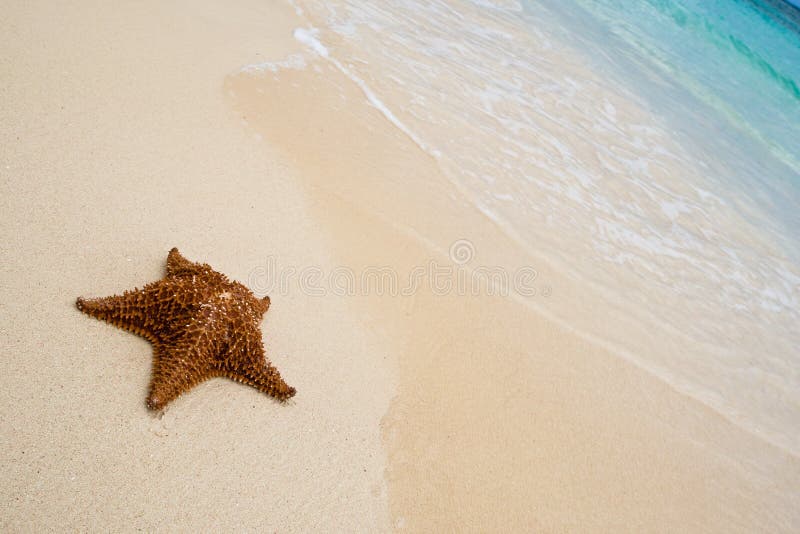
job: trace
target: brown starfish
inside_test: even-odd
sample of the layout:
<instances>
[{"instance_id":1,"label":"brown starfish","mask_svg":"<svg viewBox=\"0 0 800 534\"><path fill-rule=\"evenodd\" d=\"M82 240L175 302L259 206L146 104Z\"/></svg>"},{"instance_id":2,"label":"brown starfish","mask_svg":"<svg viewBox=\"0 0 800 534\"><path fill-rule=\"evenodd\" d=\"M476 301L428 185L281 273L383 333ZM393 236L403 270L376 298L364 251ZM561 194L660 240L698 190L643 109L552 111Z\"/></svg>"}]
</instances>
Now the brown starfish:
<instances>
[{"instance_id":1,"label":"brown starfish","mask_svg":"<svg viewBox=\"0 0 800 534\"><path fill-rule=\"evenodd\" d=\"M77 308L83 312L144 337L154 345L154 356L152 378L146 404L151 409L158 409L197 384L211 377L224 376L249 385L280 400L285 400L295 395L295 389L285 384L277 370L266 360L259 325L270 304L269 296L259 299L246 287L213 270L209 265L190 262L174 248L168 253L166 278L120 295L94 299L77 298Z\"/></svg>"}]
</instances>

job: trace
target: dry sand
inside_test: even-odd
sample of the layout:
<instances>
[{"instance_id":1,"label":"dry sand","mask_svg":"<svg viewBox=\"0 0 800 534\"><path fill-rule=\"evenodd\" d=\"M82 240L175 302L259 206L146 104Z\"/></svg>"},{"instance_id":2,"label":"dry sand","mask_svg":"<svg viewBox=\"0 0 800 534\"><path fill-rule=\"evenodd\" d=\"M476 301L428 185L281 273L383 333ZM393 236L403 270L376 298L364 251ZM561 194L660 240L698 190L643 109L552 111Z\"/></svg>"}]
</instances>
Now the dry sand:
<instances>
[{"instance_id":1,"label":"dry sand","mask_svg":"<svg viewBox=\"0 0 800 534\"><path fill-rule=\"evenodd\" d=\"M149 413L144 405L152 352L147 341L81 315L74 306L76 296L105 296L163 277L166 252L175 245L190 259L204 261L242 282L272 254L289 264L328 266L331 248L310 212L296 173L244 128L225 100L222 85L225 76L267 49L280 53L291 40L294 12L286 6L258 1L225 5L212 2L88 4L18 2L4 8L2 28L2 219L2 306L3 356L0 371L3 468L1 530L190 530L213 527L284 531L385 529L388 519L380 424L393 392L383 343L331 300L275 294L263 327L268 355L299 394L284 406L250 389L220 378L206 383L177 401L161 416Z\"/></svg>"},{"instance_id":2,"label":"dry sand","mask_svg":"<svg viewBox=\"0 0 800 534\"><path fill-rule=\"evenodd\" d=\"M423 236L472 239L481 258L512 268L529 260L506 253L501 237L457 196L431 160L365 102L358 89L331 70L288 71L278 76L239 74L242 65L282 59L299 50L291 31L302 22L282 3L255 1L226 5L204 2L117 4L15 2L6 8L1 25L0 174L2 178L2 361L0 369L3 530L187 530L212 528L287 531L488 531L790 531L798 525L798 460L751 436L647 374L547 318L545 300L530 308L508 297L436 295L425 285L409 297L310 295L293 285L274 291L264 327L267 353L298 394L286 406L226 379L211 380L174 402L163 414L149 414L144 405L151 356L148 342L82 315L74 308L75 296L105 296L160 278L170 247L253 286L273 257L278 268L316 266L324 273L343 265L358 273L370 266L392 266L401 276L432 259L446 262L444 251L429 246ZM570 282L540 267L555 300Z\"/></svg>"}]
</instances>

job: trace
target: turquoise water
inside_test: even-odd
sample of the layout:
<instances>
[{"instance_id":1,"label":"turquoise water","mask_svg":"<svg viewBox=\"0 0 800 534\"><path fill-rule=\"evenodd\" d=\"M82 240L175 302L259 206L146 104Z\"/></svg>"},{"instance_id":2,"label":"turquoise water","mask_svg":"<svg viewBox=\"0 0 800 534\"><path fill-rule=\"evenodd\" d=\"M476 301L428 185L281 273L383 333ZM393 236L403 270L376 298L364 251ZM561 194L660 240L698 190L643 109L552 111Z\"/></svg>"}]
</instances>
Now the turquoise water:
<instances>
[{"instance_id":1,"label":"turquoise water","mask_svg":"<svg viewBox=\"0 0 800 534\"><path fill-rule=\"evenodd\" d=\"M800 9L782 0L574 0L565 2L542 2L547 8L561 17L565 34L598 60L615 68L616 73L641 86L657 112L670 117L686 135L711 145L716 138L715 155L731 153L731 160L742 159L734 173L736 179L759 188L757 195L770 194L788 231L800 238L800 67Z\"/></svg>"},{"instance_id":2,"label":"turquoise water","mask_svg":"<svg viewBox=\"0 0 800 534\"><path fill-rule=\"evenodd\" d=\"M632 1L610 0L574 0L590 16L628 46L618 48L622 53L645 60L665 77L681 85L728 120L731 126L741 130L768 147L771 152L796 172L800 171L800 75L800 11L783 1L715 0L644 0ZM551 7L567 12L570 2L561 2Z\"/></svg>"}]
</instances>

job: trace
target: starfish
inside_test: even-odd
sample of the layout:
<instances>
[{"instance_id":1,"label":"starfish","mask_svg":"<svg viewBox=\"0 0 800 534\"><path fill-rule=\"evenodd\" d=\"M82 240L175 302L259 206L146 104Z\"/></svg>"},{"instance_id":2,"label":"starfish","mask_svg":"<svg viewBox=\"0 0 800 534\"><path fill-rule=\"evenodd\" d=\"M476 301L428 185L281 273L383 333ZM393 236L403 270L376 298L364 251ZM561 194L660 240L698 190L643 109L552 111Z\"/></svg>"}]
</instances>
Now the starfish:
<instances>
[{"instance_id":1,"label":"starfish","mask_svg":"<svg viewBox=\"0 0 800 534\"><path fill-rule=\"evenodd\" d=\"M295 390L284 382L276 368L266 360L262 342L260 323L270 304L269 296L259 299L245 286L212 269L209 265L190 262L175 247L168 253L165 278L119 295L94 299L77 298L78 310L139 335L152 343L154 351L153 370L146 405L153 410L161 409L169 402L199 383L213 377L224 376L253 387L282 401L294 396Z\"/></svg>"}]
</instances>

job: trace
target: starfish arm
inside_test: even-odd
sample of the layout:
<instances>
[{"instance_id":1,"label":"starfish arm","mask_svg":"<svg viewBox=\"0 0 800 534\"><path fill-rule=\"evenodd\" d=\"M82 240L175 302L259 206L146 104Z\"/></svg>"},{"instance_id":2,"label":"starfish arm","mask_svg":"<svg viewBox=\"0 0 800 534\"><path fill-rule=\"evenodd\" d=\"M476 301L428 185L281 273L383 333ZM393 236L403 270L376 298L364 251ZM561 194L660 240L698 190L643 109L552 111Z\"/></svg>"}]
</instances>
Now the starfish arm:
<instances>
[{"instance_id":1,"label":"starfish arm","mask_svg":"<svg viewBox=\"0 0 800 534\"><path fill-rule=\"evenodd\" d=\"M206 379L218 375L211 368L209 363L212 359L212 354L209 348L197 342L197 338L181 342L176 345L161 343L154 344L154 352L152 376L146 404L152 410L157 410L162 408L168 403Z\"/></svg>"},{"instance_id":2,"label":"starfish arm","mask_svg":"<svg viewBox=\"0 0 800 534\"><path fill-rule=\"evenodd\" d=\"M184 275L200 274L204 272L209 268L206 265L193 262L190 261L181 255L177 248L173 247L170 251L167 258L167 264L166 268L168 277L172 277Z\"/></svg>"},{"instance_id":3,"label":"starfish arm","mask_svg":"<svg viewBox=\"0 0 800 534\"><path fill-rule=\"evenodd\" d=\"M256 303L258 309L262 315L266 313L270 306L270 296L266 296L257 300Z\"/></svg>"},{"instance_id":4,"label":"starfish arm","mask_svg":"<svg viewBox=\"0 0 800 534\"><path fill-rule=\"evenodd\" d=\"M79 310L91 316L132 332L154 342L157 338L150 312L149 288L155 285L151 284L147 289L128 291L120 295L91 299L77 298L76 305Z\"/></svg>"},{"instance_id":5,"label":"starfish arm","mask_svg":"<svg viewBox=\"0 0 800 534\"><path fill-rule=\"evenodd\" d=\"M280 375L279 371L265 359L264 349L259 340L258 344L245 344L239 351L235 350L228 355L223 367L225 375L232 379L251 386L264 393L281 400L286 400L294 396L296 392L295 388L287 385Z\"/></svg>"}]
</instances>

